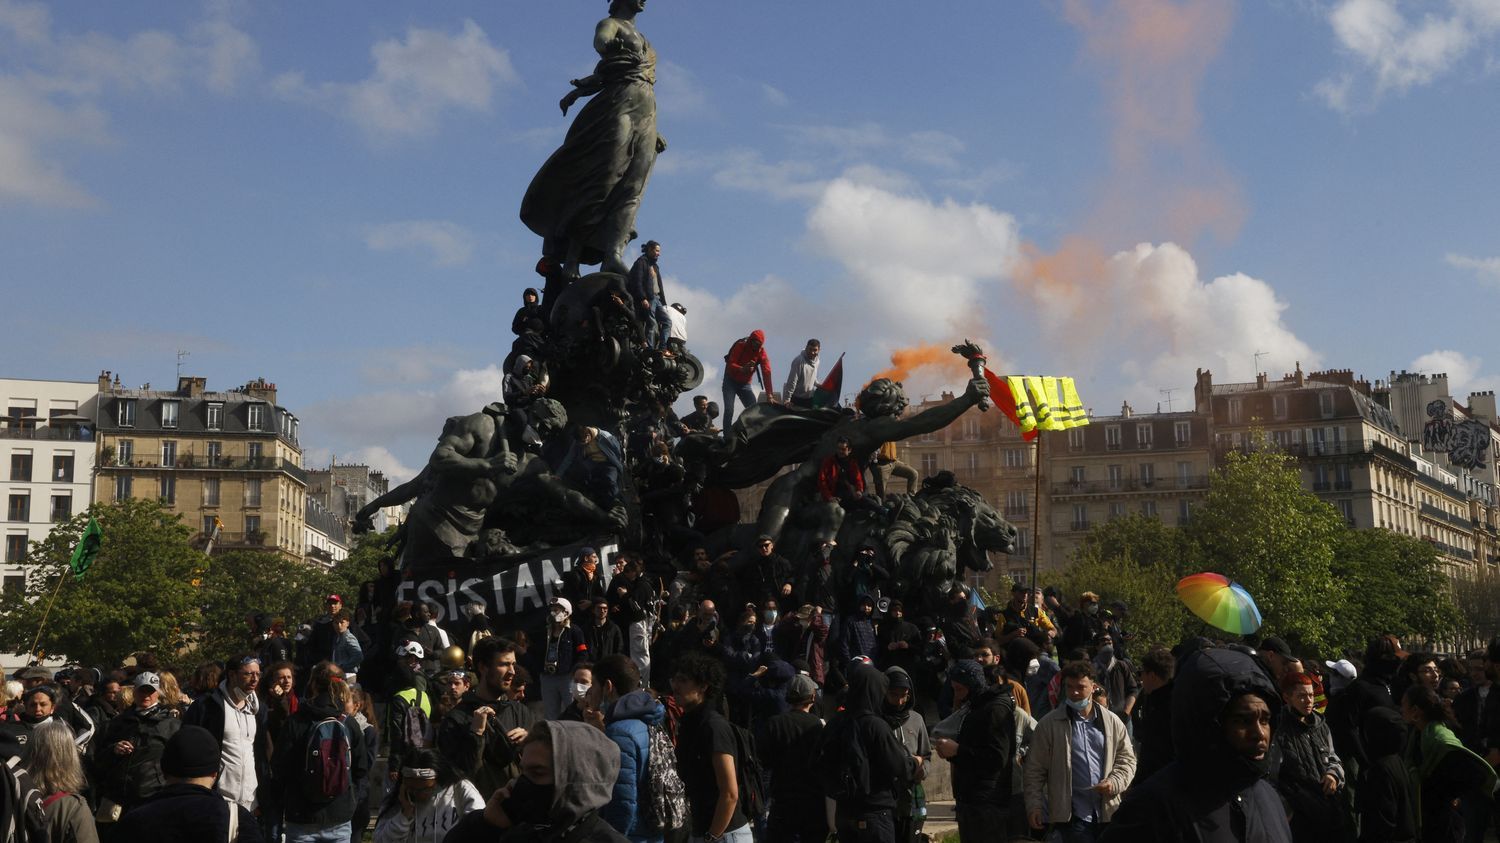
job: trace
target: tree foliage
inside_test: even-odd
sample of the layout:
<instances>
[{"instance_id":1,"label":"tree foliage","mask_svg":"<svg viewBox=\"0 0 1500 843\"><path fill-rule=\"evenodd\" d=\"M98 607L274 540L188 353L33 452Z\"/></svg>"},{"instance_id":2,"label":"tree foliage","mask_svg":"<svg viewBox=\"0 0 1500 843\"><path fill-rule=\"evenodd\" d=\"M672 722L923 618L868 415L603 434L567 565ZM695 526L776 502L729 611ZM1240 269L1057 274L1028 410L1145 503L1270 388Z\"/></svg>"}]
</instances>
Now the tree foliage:
<instances>
[{"instance_id":1,"label":"tree foliage","mask_svg":"<svg viewBox=\"0 0 1500 843\"><path fill-rule=\"evenodd\" d=\"M1163 559L1136 561L1138 557L1102 554L1099 545L1091 543L1081 550L1073 562L1056 582L1067 596L1076 596L1087 590L1098 593L1105 605L1121 600L1129 610L1125 628L1135 636L1132 652L1139 654L1155 646L1173 647L1197 624L1176 596L1174 587L1179 575L1172 561Z\"/></svg>"},{"instance_id":2,"label":"tree foliage","mask_svg":"<svg viewBox=\"0 0 1500 843\"><path fill-rule=\"evenodd\" d=\"M1430 646L1454 640L1462 622L1451 584L1435 547L1419 539L1385 530L1346 530L1339 538L1333 573L1344 587L1347 598L1334 623L1335 643L1344 648L1362 650L1368 638L1378 631L1392 633L1403 639L1421 640Z\"/></svg>"},{"instance_id":3,"label":"tree foliage","mask_svg":"<svg viewBox=\"0 0 1500 843\"><path fill-rule=\"evenodd\" d=\"M250 640L249 616L262 612L268 619L281 618L293 629L301 621L315 617L322 611L322 599L328 594L333 578L328 571L267 551L234 551L213 556L200 596L203 607L197 642L200 659L223 659L245 648Z\"/></svg>"},{"instance_id":4,"label":"tree foliage","mask_svg":"<svg viewBox=\"0 0 1500 843\"><path fill-rule=\"evenodd\" d=\"M181 650L201 612L195 583L207 569L207 558L188 544L192 531L157 501L132 499L108 504L97 504L57 527L44 539L33 543L27 565L27 585L24 592L0 596L0 646L11 652L28 652L55 589L57 594L38 646L40 652L90 663L114 664L134 650L151 649L170 654ZM75 581L68 569L69 558L91 515L97 518L102 532L102 545L98 556L82 581Z\"/></svg>"}]
</instances>

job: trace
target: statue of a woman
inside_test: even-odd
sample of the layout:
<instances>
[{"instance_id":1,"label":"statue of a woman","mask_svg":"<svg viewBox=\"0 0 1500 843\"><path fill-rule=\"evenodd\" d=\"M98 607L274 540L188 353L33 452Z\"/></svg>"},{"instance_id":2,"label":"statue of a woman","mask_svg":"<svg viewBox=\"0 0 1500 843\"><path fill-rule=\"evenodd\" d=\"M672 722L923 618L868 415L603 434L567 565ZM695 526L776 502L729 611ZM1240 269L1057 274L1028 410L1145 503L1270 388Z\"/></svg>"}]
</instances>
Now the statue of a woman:
<instances>
[{"instance_id":1,"label":"statue of a woman","mask_svg":"<svg viewBox=\"0 0 1500 843\"><path fill-rule=\"evenodd\" d=\"M532 231L544 238L543 253L561 263L568 274L576 275L578 264L600 264L603 271L627 274L623 248L635 236L634 221L657 154L665 149L665 142L657 133L654 90L656 55L646 38L635 28L635 17L644 10L647 0L612 0L608 16L595 27L594 46L601 57L592 76L570 82L575 87L560 102L564 115L579 98L592 97L576 117L561 147L547 160L531 182L521 206L520 218Z\"/></svg>"}]
</instances>

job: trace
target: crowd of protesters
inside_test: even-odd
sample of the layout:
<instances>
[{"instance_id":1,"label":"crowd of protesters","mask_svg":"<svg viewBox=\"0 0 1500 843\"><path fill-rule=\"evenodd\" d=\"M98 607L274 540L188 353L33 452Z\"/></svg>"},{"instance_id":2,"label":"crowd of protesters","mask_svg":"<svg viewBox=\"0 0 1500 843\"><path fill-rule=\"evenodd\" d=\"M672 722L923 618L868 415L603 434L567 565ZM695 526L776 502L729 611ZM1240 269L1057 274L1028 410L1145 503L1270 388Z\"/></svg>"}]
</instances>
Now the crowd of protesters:
<instances>
[{"instance_id":1,"label":"crowd of protesters","mask_svg":"<svg viewBox=\"0 0 1500 843\"><path fill-rule=\"evenodd\" d=\"M750 552L713 558L697 548L674 581L649 582L640 558L622 553L604 572L598 554L586 548L533 627L501 622L475 604L440 624L432 604L378 605L370 585L352 610L331 594L322 615L288 635L282 619L253 616L244 652L225 661L180 668L144 652L114 667L24 668L0 695L0 757L7 759L0 841L360 841L445 841L823 841L909 843L922 837L932 770L945 764L962 843L1011 839L1094 841L1482 841L1491 821L1500 748L1500 696L1488 693L1500 669L1500 640L1461 659L1405 651L1394 636L1376 637L1359 657L1317 658L1273 636L1250 644L1192 640L1135 655L1123 605L1016 586L1005 605L986 608L965 586L955 587L935 614L909 618L901 602L884 599L889 575L866 553L834 566L826 547L803 565L792 564L763 536Z\"/></svg>"}]
</instances>

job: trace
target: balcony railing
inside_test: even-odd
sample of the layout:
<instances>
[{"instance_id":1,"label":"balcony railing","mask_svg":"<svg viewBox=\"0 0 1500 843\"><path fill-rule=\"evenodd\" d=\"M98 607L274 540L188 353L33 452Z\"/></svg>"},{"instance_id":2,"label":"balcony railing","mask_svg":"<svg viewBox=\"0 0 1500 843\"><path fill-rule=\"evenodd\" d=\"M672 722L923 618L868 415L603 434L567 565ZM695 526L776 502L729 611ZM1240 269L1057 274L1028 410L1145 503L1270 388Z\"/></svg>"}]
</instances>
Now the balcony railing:
<instances>
[{"instance_id":1,"label":"balcony railing","mask_svg":"<svg viewBox=\"0 0 1500 843\"><path fill-rule=\"evenodd\" d=\"M44 426L34 428L24 427L4 428L0 430L0 438L41 441L71 441L90 442L94 441L94 434L92 430L82 430L72 425L61 427Z\"/></svg>"},{"instance_id":2,"label":"balcony railing","mask_svg":"<svg viewBox=\"0 0 1500 843\"><path fill-rule=\"evenodd\" d=\"M158 460L134 459L128 466L115 462L103 468L146 468L225 471L279 471L290 475L305 484L307 480L306 470L288 460L276 457L238 457L224 456L214 457L186 454L177 456L171 465L161 465Z\"/></svg>"},{"instance_id":3,"label":"balcony railing","mask_svg":"<svg viewBox=\"0 0 1500 843\"><path fill-rule=\"evenodd\" d=\"M1070 523L1069 532L1086 532L1091 529L1092 523L1087 520L1075 520Z\"/></svg>"},{"instance_id":4,"label":"balcony railing","mask_svg":"<svg viewBox=\"0 0 1500 843\"><path fill-rule=\"evenodd\" d=\"M1443 521L1464 530L1471 530L1475 526L1470 518L1454 515L1431 504L1424 503L1419 505L1419 510L1421 514Z\"/></svg>"},{"instance_id":5,"label":"balcony railing","mask_svg":"<svg viewBox=\"0 0 1500 843\"><path fill-rule=\"evenodd\" d=\"M1057 496L1111 494L1130 492L1202 491L1208 488L1210 478L1206 475L1198 475L1185 478L1175 477L1158 477L1146 482L1137 478L1122 478L1117 481L1069 481L1052 484L1052 494Z\"/></svg>"}]
</instances>

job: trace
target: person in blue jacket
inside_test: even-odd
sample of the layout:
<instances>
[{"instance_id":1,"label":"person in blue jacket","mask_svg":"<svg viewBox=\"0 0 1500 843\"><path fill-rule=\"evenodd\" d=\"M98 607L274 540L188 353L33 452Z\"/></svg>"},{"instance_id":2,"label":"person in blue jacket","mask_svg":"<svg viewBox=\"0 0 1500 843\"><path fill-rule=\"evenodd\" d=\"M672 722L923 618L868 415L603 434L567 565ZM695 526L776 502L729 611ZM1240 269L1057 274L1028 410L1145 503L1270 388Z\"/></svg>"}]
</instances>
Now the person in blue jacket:
<instances>
[{"instance_id":1,"label":"person in blue jacket","mask_svg":"<svg viewBox=\"0 0 1500 843\"><path fill-rule=\"evenodd\" d=\"M620 748L621 764L610 802L600 809L599 816L633 843L661 843L664 833L655 827L649 802L649 774L650 726L661 726L665 718L665 707L641 687L639 669L629 657L623 654L614 654L599 661L594 667L594 681L587 700L586 720L601 728Z\"/></svg>"}]
</instances>

